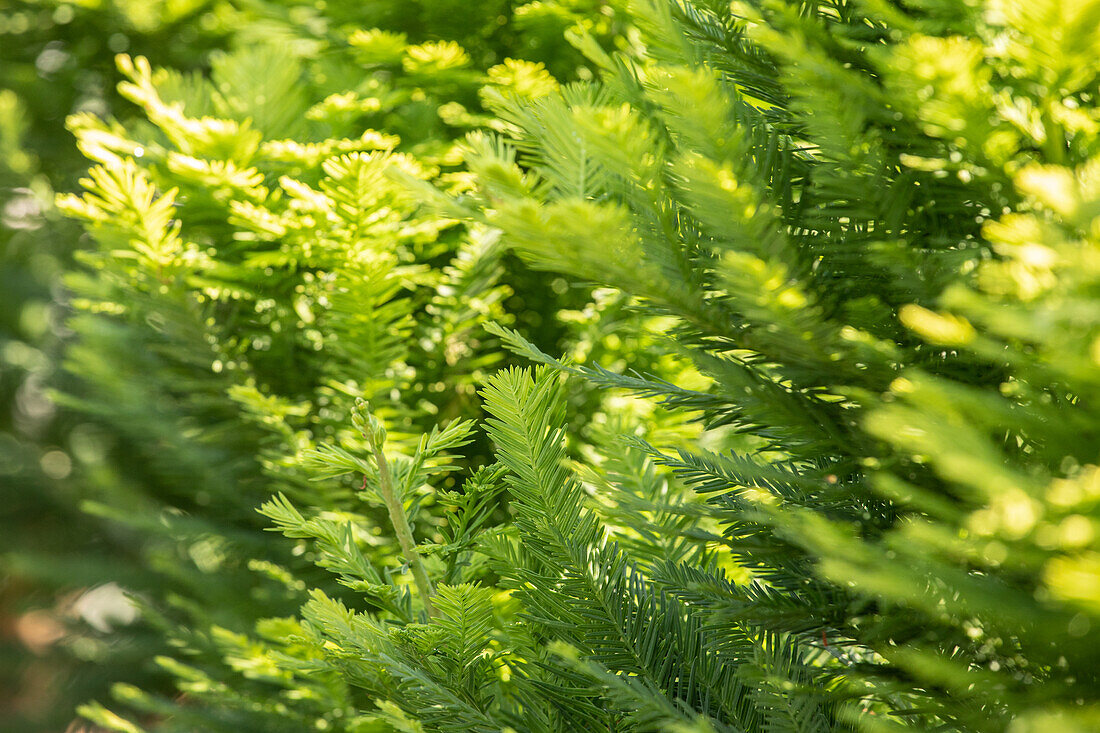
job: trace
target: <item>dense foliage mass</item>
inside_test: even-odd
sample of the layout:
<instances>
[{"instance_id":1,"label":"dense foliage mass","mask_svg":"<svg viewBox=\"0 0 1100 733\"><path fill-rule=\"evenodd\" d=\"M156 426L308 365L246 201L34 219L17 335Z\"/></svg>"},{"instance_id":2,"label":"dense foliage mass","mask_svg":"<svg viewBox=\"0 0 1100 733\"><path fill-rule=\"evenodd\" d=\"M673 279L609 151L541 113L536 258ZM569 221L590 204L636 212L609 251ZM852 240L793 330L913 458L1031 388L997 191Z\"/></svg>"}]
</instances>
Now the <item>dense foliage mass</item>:
<instances>
[{"instance_id":1,"label":"dense foliage mass","mask_svg":"<svg viewBox=\"0 0 1100 733\"><path fill-rule=\"evenodd\" d=\"M628 7L600 3L452 4L273 5L202 73L184 73L120 55L121 94L143 112L133 123L78 113L68 123L93 169L59 209L84 223L94 243L65 281L75 308L65 366L75 381L60 400L119 438L118 476L98 482L89 509L141 553L126 581L143 615L170 643L155 660L163 674L80 710L107 730L579 731L1090 731L1100 727L1100 412L1100 189L1098 185L1100 2L993 0L975 2L638 0Z\"/></svg>"},{"instance_id":2,"label":"dense foliage mass","mask_svg":"<svg viewBox=\"0 0 1100 733\"><path fill-rule=\"evenodd\" d=\"M732 583L718 567L667 561L651 572L654 591L683 600L713 633L709 646L752 658L745 640L782 638L798 661L831 649L833 659L812 669L835 683L838 699L859 699L842 716L861 725L974 730L1088 728L1096 726L1095 508L1097 425L1093 393L1097 372L1096 246L1090 188L1095 161L1096 6L1009 2L923 17L848 7L796 14L790 7L651 7L640 17L648 54L607 60L603 86L578 86L534 104L500 94L494 110L512 125L503 140L475 140L469 166L479 174L489 223L533 263L617 287L680 321L672 339L714 383L705 395L686 395L674 386L598 373L589 377L700 410L709 426L728 425L745 437L745 448L728 453L650 449L652 458L704 494L723 531L711 537L753 574L750 584ZM792 728L813 727L799 710ZM517 342L533 359L554 362ZM602 251L626 266L609 268Z\"/></svg>"}]
</instances>

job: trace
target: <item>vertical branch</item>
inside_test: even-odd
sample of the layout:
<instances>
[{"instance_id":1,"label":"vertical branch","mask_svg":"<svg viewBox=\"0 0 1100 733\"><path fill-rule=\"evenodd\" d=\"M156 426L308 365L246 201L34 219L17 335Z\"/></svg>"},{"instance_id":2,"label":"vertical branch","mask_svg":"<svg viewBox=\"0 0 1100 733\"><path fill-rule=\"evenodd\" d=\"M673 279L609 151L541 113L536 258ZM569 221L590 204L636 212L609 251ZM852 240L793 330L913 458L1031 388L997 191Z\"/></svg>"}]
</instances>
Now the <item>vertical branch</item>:
<instances>
[{"instance_id":1,"label":"vertical branch","mask_svg":"<svg viewBox=\"0 0 1100 733\"><path fill-rule=\"evenodd\" d=\"M369 412L369 405L362 400L358 400L352 415L353 423L370 443L379 474L379 492L386 506L392 527L400 545L405 559L412 573L421 599L428 617L432 618L437 614L432 603L433 587L418 553L410 524L404 510L402 498L398 495L393 482L393 477L383 450L386 437L386 431L380 420Z\"/></svg>"},{"instance_id":2,"label":"vertical branch","mask_svg":"<svg viewBox=\"0 0 1100 733\"><path fill-rule=\"evenodd\" d=\"M374 445L374 456L379 470L380 484L380 493L386 505L393 528L403 552L406 561L412 571L417 588L429 618L435 616L435 610L431 600L433 588L416 547L411 528L405 513L402 500L396 493L386 457L380 445Z\"/></svg>"}]
</instances>

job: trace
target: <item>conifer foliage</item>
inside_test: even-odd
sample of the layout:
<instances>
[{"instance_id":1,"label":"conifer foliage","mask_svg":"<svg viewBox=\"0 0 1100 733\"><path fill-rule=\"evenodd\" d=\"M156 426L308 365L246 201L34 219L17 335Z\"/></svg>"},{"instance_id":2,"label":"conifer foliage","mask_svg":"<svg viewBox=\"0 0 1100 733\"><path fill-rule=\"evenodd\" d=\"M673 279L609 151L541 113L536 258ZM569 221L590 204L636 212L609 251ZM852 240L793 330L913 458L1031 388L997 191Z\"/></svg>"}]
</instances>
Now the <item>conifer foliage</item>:
<instances>
[{"instance_id":1,"label":"conifer foliage","mask_svg":"<svg viewBox=\"0 0 1100 733\"><path fill-rule=\"evenodd\" d=\"M445 507L430 488L447 489L451 462L466 466L488 449L484 437L463 453L471 418L481 412L474 381L501 361L483 322L513 318L512 293L550 294L520 315L554 325L554 294L517 264L504 282L498 234L423 213L404 187L383 175L392 166L460 193L467 186L453 138L485 122L476 91L486 84L528 89L556 83L541 63L507 58L540 46L540 35L479 20L468 37L402 20L382 29L354 24L359 10L344 8L301 28L277 5L254 7L233 51L213 56L209 75L154 68L143 57L119 56L120 92L143 112L145 120L127 125L81 113L68 122L82 152L93 161L81 195L61 196L58 207L85 224L94 244L68 279L76 312L66 366L80 385L58 399L115 431L115 476L100 477L85 508L108 521L120 544L141 559L122 578L152 624L183 652L156 658L161 678L177 679L183 702L169 690L119 686L116 697L173 730L297 730L319 724L360 726L340 678L313 680L273 661L276 653L307 667L309 647L283 641L299 633L291 618L313 587L358 604L369 584L389 609L409 606L392 577L411 554L374 530L407 509L406 539L431 533ZM368 399L391 433L387 448L408 447L407 457L391 456L391 491L363 482L361 452L372 446L349 422L358 399ZM329 545L282 542L264 531L270 522L255 510L277 492L301 508L326 514L311 527L335 528ZM100 725L126 725L96 702L84 712ZM582 57L574 51L547 59L566 73L574 72ZM357 476L332 479L332 458L346 459ZM588 25L606 36L614 21L606 17ZM490 492L477 510L483 514L499 509ZM556 8L566 20L584 9ZM501 9L482 8L495 23Z\"/></svg>"},{"instance_id":2,"label":"conifer foliage","mask_svg":"<svg viewBox=\"0 0 1100 733\"><path fill-rule=\"evenodd\" d=\"M605 70L602 85L575 85L535 101L494 94L493 110L510 124L503 136L472 139L470 167L478 173L488 221L532 264L624 290L644 307L679 318L670 343L713 380L702 396L656 380L558 364L515 337L513 347L532 358L699 413L710 429L731 428L737 436L722 451L646 449L653 459L708 498L708 512L723 528L710 539L752 574L750 583L731 583L715 564L664 563L649 570L656 588L690 607L721 650L723 635L779 635L804 661L814 648L833 657L818 673L831 675L847 722L871 729L1090 730L1096 725L1096 574L1097 346L1095 198L1098 4L1006 1L981 4L934 4L917 11L888 3L639 3L642 51L609 57L586 45Z\"/></svg>"},{"instance_id":3,"label":"conifer foliage","mask_svg":"<svg viewBox=\"0 0 1100 733\"><path fill-rule=\"evenodd\" d=\"M1100 502L1100 255L1097 160L1100 3L1009 0L975 2L638 0L618 43L607 43L607 23L590 19L569 31L598 77L564 85L532 62L508 61L477 74L461 44L359 29L344 38L373 76L311 58L311 44L247 47L217 62L209 79L153 70L142 59L121 58L125 94L144 109L150 124L127 129L84 116L71 123L93 167L83 196L63 199L100 245L70 286L83 297L72 370L101 377L98 400L84 405L124 424L143 401L159 408L131 428L166 490L161 502L114 512L136 527L165 524L172 533L154 542L165 559L193 558L174 595L148 602L182 649L162 663L185 695L174 703L129 687L117 695L163 730L577 731L1092 730L1100 725ZM587 309L555 316L574 330L564 357L508 305L508 284L534 282L509 254L577 285L598 286ZM97 703L84 714L117 731L141 728ZM431 109L449 132L418 140ZM522 30L550 4L534 3L516 15ZM103 373L131 369L137 388ZM506 365L500 346L535 366ZM204 593L203 575L220 577L216 595ZM461 147L451 133L475 127Z\"/></svg>"}]
</instances>

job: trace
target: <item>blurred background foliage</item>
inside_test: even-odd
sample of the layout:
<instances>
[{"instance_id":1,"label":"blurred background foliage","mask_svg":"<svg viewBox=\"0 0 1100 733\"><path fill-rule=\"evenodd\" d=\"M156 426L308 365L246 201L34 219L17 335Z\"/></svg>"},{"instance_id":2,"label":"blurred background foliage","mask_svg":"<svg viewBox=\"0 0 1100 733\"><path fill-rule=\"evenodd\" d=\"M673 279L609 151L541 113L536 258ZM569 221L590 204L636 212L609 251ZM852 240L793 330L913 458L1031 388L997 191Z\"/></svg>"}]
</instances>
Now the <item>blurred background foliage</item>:
<instances>
[{"instance_id":1,"label":"blurred background foliage","mask_svg":"<svg viewBox=\"0 0 1100 733\"><path fill-rule=\"evenodd\" d=\"M115 92L114 54L134 49L183 69L200 67L211 49L226 46L230 28L222 17L228 3L32 2L13 0L0 6L0 490L3 494L2 527L3 576L0 589L0 717L11 730L62 730L72 718L72 703L100 693L112 679L132 679L147 639L139 633L111 637L111 620L96 613L122 609L124 620L129 614L116 586L100 585L118 553L133 552L79 510L91 482L117 480L106 459L113 437L103 427L58 410L47 395L48 386L63 383L57 364L64 337L65 296L58 280L80 242L80 228L60 217L53 206L54 192L71 190L86 166L64 124L67 116L80 110L98 115L132 116ZM34 562L28 563L28 549L34 548Z\"/></svg>"}]
</instances>

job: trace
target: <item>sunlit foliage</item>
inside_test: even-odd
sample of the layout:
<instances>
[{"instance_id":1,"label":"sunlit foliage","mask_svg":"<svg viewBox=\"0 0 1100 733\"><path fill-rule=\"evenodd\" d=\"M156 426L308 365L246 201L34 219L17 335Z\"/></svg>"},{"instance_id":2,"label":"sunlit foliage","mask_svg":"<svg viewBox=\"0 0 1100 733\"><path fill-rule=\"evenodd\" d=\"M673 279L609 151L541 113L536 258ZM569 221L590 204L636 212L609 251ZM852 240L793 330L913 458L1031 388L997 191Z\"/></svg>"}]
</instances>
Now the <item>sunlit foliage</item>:
<instances>
[{"instance_id":1,"label":"sunlit foliage","mask_svg":"<svg viewBox=\"0 0 1100 733\"><path fill-rule=\"evenodd\" d=\"M581 731L1092 731L1100 724L1100 467L1100 336L1099 1L995 0L969 2L640 0L632 3L385 3L274 6L202 75L159 68L140 55L119 55L120 93L142 112L134 124L78 113L68 123L91 167L79 193L57 199L94 242L66 280L76 312L66 368L80 382L60 399L123 435L136 480L106 483L87 510L131 534L153 576L132 581L143 616L174 645L155 662L173 687L116 685L113 699L83 706L84 717L111 730Z\"/></svg>"}]
</instances>

